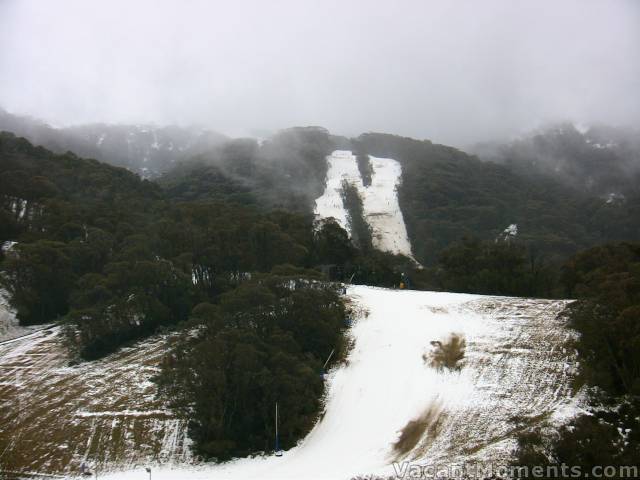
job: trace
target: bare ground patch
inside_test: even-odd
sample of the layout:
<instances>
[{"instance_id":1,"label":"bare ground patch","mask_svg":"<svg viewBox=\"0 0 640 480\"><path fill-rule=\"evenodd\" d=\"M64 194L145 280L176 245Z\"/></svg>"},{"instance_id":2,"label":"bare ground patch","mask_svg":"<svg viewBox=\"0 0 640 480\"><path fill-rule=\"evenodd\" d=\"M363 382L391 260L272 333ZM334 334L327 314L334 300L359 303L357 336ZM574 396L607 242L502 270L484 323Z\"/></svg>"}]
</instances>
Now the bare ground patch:
<instances>
[{"instance_id":1,"label":"bare ground patch","mask_svg":"<svg viewBox=\"0 0 640 480\"><path fill-rule=\"evenodd\" d=\"M461 334L452 333L447 339L441 340L431 341L432 350L423 355L423 360L432 367L438 369L460 370L463 365L462 360L464 359L466 348L466 340Z\"/></svg>"},{"instance_id":2,"label":"bare ground patch","mask_svg":"<svg viewBox=\"0 0 640 480\"><path fill-rule=\"evenodd\" d=\"M416 447L422 440L431 435L436 436L439 430L439 419L442 412L442 408L441 404L434 402L428 406L422 414L418 417L409 421L402 430L400 436L393 446L393 450L398 459L404 457Z\"/></svg>"}]
</instances>

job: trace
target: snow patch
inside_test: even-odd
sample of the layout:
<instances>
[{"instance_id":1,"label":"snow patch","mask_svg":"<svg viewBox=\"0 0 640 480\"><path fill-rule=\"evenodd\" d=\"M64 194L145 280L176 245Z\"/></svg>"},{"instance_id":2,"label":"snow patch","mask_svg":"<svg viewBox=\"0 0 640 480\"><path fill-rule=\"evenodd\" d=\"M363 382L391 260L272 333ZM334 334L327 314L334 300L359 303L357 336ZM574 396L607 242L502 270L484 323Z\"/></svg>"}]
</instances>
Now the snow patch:
<instances>
[{"instance_id":1,"label":"snow patch","mask_svg":"<svg viewBox=\"0 0 640 480\"><path fill-rule=\"evenodd\" d=\"M580 123L574 123L574 127L580 134L584 135L590 130L590 126L587 124L579 122Z\"/></svg>"},{"instance_id":2,"label":"snow patch","mask_svg":"<svg viewBox=\"0 0 640 480\"><path fill-rule=\"evenodd\" d=\"M336 220L344 230L350 233L347 211L344 207L341 193L342 189L342 182L345 180L357 186L358 182L361 184L360 176L355 157L350 151L337 150L327 157L328 166L328 170L325 190L322 196L316 199L315 208L315 212L316 216L323 219L332 218Z\"/></svg>"},{"instance_id":3,"label":"snow patch","mask_svg":"<svg viewBox=\"0 0 640 480\"><path fill-rule=\"evenodd\" d=\"M75 417L81 417L85 418L90 417L136 417L157 416L161 415L174 416L169 410L150 410L146 411L136 410L130 410L126 409L121 411L98 411L94 412L84 411L79 411L75 413Z\"/></svg>"},{"instance_id":4,"label":"snow patch","mask_svg":"<svg viewBox=\"0 0 640 480\"><path fill-rule=\"evenodd\" d=\"M623 204L626 200L625 194L613 192L604 196L605 202L607 204L617 204L615 205Z\"/></svg>"},{"instance_id":5,"label":"snow patch","mask_svg":"<svg viewBox=\"0 0 640 480\"><path fill-rule=\"evenodd\" d=\"M344 207L341 193L343 180L356 187L363 202L364 217L371 228L373 246L380 250L413 258L406 228L397 197L397 188L401 180L402 169L400 163L392 159L370 157L373 169L371 186L364 187L357 164L356 156L350 151L337 150L327 157L328 169L325 191L316 201L314 214L320 219L333 218L350 234L347 210Z\"/></svg>"},{"instance_id":6,"label":"snow patch","mask_svg":"<svg viewBox=\"0 0 640 480\"><path fill-rule=\"evenodd\" d=\"M13 248L17 243L18 242L12 241L7 241L3 243L1 247L0 247L3 253L6 254L12 250Z\"/></svg>"},{"instance_id":7,"label":"snow patch","mask_svg":"<svg viewBox=\"0 0 640 480\"><path fill-rule=\"evenodd\" d=\"M369 157L373 167L372 182L369 187L362 187L361 195L363 199L363 205L366 219L372 230L372 238L374 247L380 250L403 255L413 258L404 219L398 202L397 189L401 180L402 168L398 161L387 158Z\"/></svg>"},{"instance_id":8,"label":"snow patch","mask_svg":"<svg viewBox=\"0 0 640 480\"><path fill-rule=\"evenodd\" d=\"M508 226L503 232L505 235L514 237L517 236L518 232L518 229L517 224L512 224Z\"/></svg>"}]
</instances>

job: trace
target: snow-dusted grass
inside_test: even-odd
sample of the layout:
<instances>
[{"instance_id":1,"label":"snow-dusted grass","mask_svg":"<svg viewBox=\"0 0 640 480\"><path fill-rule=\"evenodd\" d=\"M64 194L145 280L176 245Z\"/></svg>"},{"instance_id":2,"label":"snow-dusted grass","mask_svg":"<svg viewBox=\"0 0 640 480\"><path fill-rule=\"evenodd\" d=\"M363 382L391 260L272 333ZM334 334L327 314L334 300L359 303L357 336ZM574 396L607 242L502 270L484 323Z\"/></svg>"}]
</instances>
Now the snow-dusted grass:
<instances>
[{"instance_id":1,"label":"snow-dusted grass","mask_svg":"<svg viewBox=\"0 0 640 480\"><path fill-rule=\"evenodd\" d=\"M567 302L542 300L396 290L356 286L347 291L355 310L363 312L349 332L354 344L345 361L328 374L326 410L319 423L300 444L280 457L269 456L240 459L221 465L193 465L183 420L175 419L155 397L155 387L151 380L162 357L164 338L154 338L125 349L101 361L67 367L58 327L0 346L0 421L4 468L66 474L76 473L81 460L98 461L100 477L121 480L145 478L144 466L151 465L154 479L348 479L358 475L394 475L394 462L401 461L446 465L477 461L503 463L509 460L518 431L542 422L563 423L576 413L576 393L571 390L577 361L570 344L575 335L557 315ZM446 343L453 333L467 342L460 370L433 367L426 360L439 341Z\"/></svg>"},{"instance_id":2,"label":"snow-dusted grass","mask_svg":"<svg viewBox=\"0 0 640 480\"><path fill-rule=\"evenodd\" d=\"M153 467L153 479L348 479L358 475L393 475L395 461L409 461L427 464L449 465L476 461L504 462L509 460L516 436L525 422L528 426L559 417L568 418L576 411L576 397L571 388L576 362L574 351L568 346L574 335L557 316L567 302L410 291L397 291L368 287L351 287L348 292L353 301L370 313L357 319L350 332L355 342L344 365L329 373L325 415L308 436L296 447L280 457L270 456L242 459L219 465ZM446 341L454 333L465 337L466 343L464 362L460 371L432 368L422 357L433 348L432 341ZM103 477L120 480L141 478L144 471L140 468L108 474ZM415 427L400 449L394 448L411 421Z\"/></svg>"},{"instance_id":3,"label":"snow-dusted grass","mask_svg":"<svg viewBox=\"0 0 640 480\"><path fill-rule=\"evenodd\" d=\"M82 461L112 467L133 468L142 461L189 461L190 457L185 422L176 418L155 398L156 386L150 379L158 370L158 366L164 352L164 339L159 337L140 343L134 347L126 348L100 361L86 363L71 367L63 346L64 340L60 327L51 327L20 338L0 344L0 478L3 471L36 472L51 474L76 474Z\"/></svg>"},{"instance_id":4,"label":"snow-dusted grass","mask_svg":"<svg viewBox=\"0 0 640 480\"><path fill-rule=\"evenodd\" d=\"M372 236L373 246L380 250L412 257L411 248L402 214L397 200L397 187L401 179L402 170L400 164L393 159L370 157L373 168L372 183L369 187L364 187L357 165L356 156L350 151L336 150L327 159L329 166L325 191L316 201L315 212L318 217L323 218L334 217L341 226L350 232L350 228L346 211L344 207L341 195L342 184L345 180L356 187L362 200L365 220L372 229Z\"/></svg>"}]
</instances>

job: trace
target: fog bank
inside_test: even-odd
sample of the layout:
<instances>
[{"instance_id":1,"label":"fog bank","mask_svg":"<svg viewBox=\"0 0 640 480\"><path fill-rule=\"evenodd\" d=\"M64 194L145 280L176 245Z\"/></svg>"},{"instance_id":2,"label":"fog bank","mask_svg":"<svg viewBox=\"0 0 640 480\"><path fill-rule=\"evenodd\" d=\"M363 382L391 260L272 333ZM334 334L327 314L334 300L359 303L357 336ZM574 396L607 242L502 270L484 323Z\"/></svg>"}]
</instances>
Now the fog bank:
<instances>
[{"instance_id":1,"label":"fog bank","mask_svg":"<svg viewBox=\"0 0 640 480\"><path fill-rule=\"evenodd\" d=\"M0 0L0 105L11 112L36 116L56 125L103 122L200 124L234 136L296 125L322 125L337 133L352 135L367 131L384 131L458 145L513 134L550 121L569 120L584 123L640 124L640 2L575 0L559 1L348 1L321 0L225 1L65 1Z\"/></svg>"}]
</instances>

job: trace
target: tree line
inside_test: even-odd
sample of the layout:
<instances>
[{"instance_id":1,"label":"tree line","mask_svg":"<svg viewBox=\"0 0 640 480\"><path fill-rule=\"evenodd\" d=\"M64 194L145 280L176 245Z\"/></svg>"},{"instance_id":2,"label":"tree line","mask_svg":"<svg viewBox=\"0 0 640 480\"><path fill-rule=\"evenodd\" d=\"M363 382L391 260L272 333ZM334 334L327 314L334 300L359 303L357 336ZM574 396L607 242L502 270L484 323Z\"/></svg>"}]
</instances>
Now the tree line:
<instances>
[{"instance_id":1,"label":"tree line","mask_svg":"<svg viewBox=\"0 0 640 480\"><path fill-rule=\"evenodd\" d=\"M320 376L322 365L332 350L343 352L346 311L339 290L328 281L358 274L364 282L394 282L383 275L398 276L386 257L368 258L355 247L344 230L333 220L315 224L312 215L260 208L223 197L178 201L156 184L145 181L123 169L76 157L72 154L57 155L4 132L0 136L0 216L8 221L0 226L0 241L18 242L4 253L0 265L0 285L8 291L11 303L23 325L57 321L64 324L71 352L86 360L99 358L127 343L169 327L177 333L158 380L167 399L190 418L197 451L205 457L220 459L272 448L273 408L276 400L286 412L281 425L283 447L291 446L309 430L319 416L324 385Z\"/></svg>"},{"instance_id":2,"label":"tree line","mask_svg":"<svg viewBox=\"0 0 640 480\"><path fill-rule=\"evenodd\" d=\"M583 385L588 388L590 404L588 414L581 414L556 431L549 432L538 428L523 432L519 438L515 464L527 466L553 464L580 465L586 473L596 466L638 466L640 460L640 244L624 242L599 246L580 253L572 258L564 267L561 280L567 296L579 299L570 305L565 313L571 326L581 333L576 344L580 361L580 375L577 386Z\"/></svg>"},{"instance_id":3,"label":"tree line","mask_svg":"<svg viewBox=\"0 0 640 480\"><path fill-rule=\"evenodd\" d=\"M260 276L222 295L217 304L201 303L195 307L181 336L172 339L158 380L163 396L168 399L173 407L190 419L190 432L198 454L208 459L222 460L274 449L276 401L280 410L279 425L280 443L283 448L291 448L312 429L321 412L321 399L324 391L323 366L331 354L332 363L346 353L346 344L341 332L345 327L346 311L338 289L334 286L282 271L274 275Z\"/></svg>"}]
</instances>

